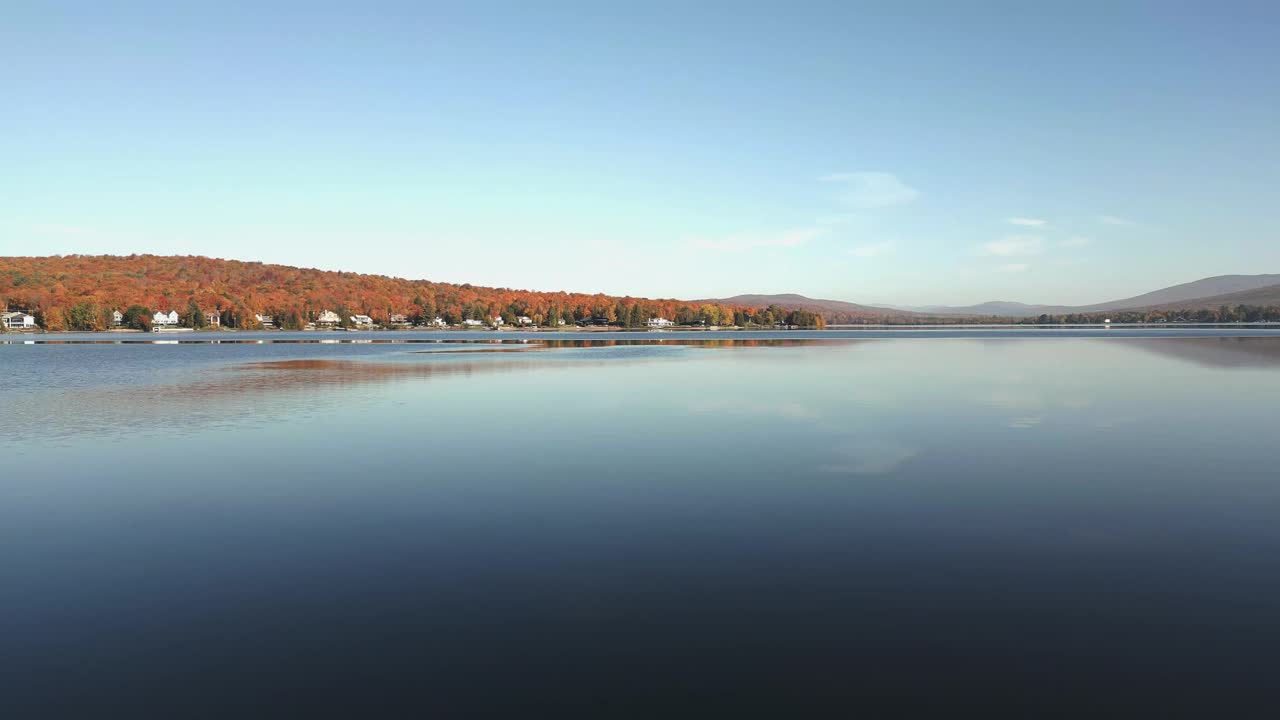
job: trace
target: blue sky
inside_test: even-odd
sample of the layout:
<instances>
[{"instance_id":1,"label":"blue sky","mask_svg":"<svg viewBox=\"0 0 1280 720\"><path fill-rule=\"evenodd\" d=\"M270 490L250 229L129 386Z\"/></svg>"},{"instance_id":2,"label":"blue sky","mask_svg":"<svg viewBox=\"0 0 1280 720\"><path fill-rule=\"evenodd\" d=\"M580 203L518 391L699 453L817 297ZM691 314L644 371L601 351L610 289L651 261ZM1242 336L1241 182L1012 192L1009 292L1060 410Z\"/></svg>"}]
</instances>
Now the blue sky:
<instances>
[{"instance_id":1,"label":"blue sky","mask_svg":"<svg viewBox=\"0 0 1280 720\"><path fill-rule=\"evenodd\" d=\"M907 3L249 3L17 3L6 3L0 30L0 254L127 253L197 254L497 286L691 298L749 292L791 292L863 302L964 303L995 299L1064 303L1102 301L1214 274L1280 272L1280 42L1280 11L1274 3Z\"/></svg>"}]
</instances>

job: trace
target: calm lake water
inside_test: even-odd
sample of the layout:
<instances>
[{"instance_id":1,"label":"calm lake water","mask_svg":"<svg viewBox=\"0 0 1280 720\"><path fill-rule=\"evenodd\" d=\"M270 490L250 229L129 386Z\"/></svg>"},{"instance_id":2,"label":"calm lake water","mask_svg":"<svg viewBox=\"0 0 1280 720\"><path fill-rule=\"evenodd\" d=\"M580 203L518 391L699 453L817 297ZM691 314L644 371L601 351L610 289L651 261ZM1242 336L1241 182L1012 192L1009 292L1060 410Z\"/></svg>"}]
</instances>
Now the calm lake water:
<instances>
[{"instance_id":1,"label":"calm lake water","mask_svg":"<svg viewBox=\"0 0 1280 720\"><path fill-rule=\"evenodd\" d=\"M393 342L299 342L354 334L198 336L65 336L0 337L0 645L0 715L7 717L300 713L326 708L366 717L408 707L438 718L501 710L527 718L565 714L661 716L868 707L949 711L971 704L1096 712L1243 707L1272 693L1280 622L1280 457L1280 334L1267 331L907 331L767 334L485 335L360 335Z\"/></svg>"}]
</instances>

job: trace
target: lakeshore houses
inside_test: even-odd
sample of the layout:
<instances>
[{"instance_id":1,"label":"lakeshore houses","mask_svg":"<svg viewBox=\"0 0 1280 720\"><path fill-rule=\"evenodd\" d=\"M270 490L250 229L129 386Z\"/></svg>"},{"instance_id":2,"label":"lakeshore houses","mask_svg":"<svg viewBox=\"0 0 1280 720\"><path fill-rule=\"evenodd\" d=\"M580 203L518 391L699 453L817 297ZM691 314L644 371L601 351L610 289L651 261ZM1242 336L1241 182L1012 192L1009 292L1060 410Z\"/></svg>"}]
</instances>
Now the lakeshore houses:
<instances>
[{"instance_id":1,"label":"lakeshore houses","mask_svg":"<svg viewBox=\"0 0 1280 720\"><path fill-rule=\"evenodd\" d=\"M328 310L324 310L319 313L315 322L318 327L332 327L338 325L341 321L341 320L337 313Z\"/></svg>"},{"instance_id":2,"label":"lakeshore houses","mask_svg":"<svg viewBox=\"0 0 1280 720\"><path fill-rule=\"evenodd\" d=\"M444 328L448 327L447 323L442 317L437 316L432 320L428 324L433 327Z\"/></svg>"},{"instance_id":3,"label":"lakeshore houses","mask_svg":"<svg viewBox=\"0 0 1280 720\"><path fill-rule=\"evenodd\" d=\"M258 323L264 328L274 328L274 317L270 315L256 314L254 316Z\"/></svg>"},{"instance_id":4,"label":"lakeshore houses","mask_svg":"<svg viewBox=\"0 0 1280 720\"><path fill-rule=\"evenodd\" d=\"M163 311L154 313L152 320L152 325L157 328L164 327L177 327L179 323L179 316L176 310L172 310L166 314Z\"/></svg>"},{"instance_id":5,"label":"lakeshore houses","mask_svg":"<svg viewBox=\"0 0 1280 720\"><path fill-rule=\"evenodd\" d=\"M389 323L395 325L405 325L409 324L409 320L406 314L394 313L389 315Z\"/></svg>"},{"instance_id":6,"label":"lakeshore houses","mask_svg":"<svg viewBox=\"0 0 1280 720\"><path fill-rule=\"evenodd\" d=\"M117 309L112 311L112 326L117 327L121 326L123 323L123 314Z\"/></svg>"},{"instance_id":7,"label":"lakeshore houses","mask_svg":"<svg viewBox=\"0 0 1280 720\"><path fill-rule=\"evenodd\" d=\"M491 323L495 328L500 327L505 323L500 315L496 315L491 318Z\"/></svg>"},{"instance_id":8,"label":"lakeshore houses","mask_svg":"<svg viewBox=\"0 0 1280 720\"><path fill-rule=\"evenodd\" d=\"M216 312L211 312L205 313L205 318L206 324L210 327L220 327L220 313Z\"/></svg>"},{"instance_id":9,"label":"lakeshore houses","mask_svg":"<svg viewBox=\"0 0 1280 720\"><path fill-rule=\"evenodd\" d=\"M482 321L473 319L463 319L463 325L470 327L477 326L481 326L485 324Z\"/></svg>"},{"instance_id":10,"label":"lakeshore houses","mask_svg":"<svg viewBox=\"0 0 1280 720\"><path fill-rule=\"evenodd\" d=\"M533 322L531 318L527 316L517 316L517 323L522 326L525 326L533 324Z\"/></svg>"},{"instance_id":11,"label":"lakeshore houses","mask_svg":"<svg viewBox=\"0 0 1280 720\"><path fill-rule=\"evenodd\" d=\"M35 316L23 312L13 311L0 313L0 322L6 330L29 330L36 328Z\"/></svg>"},{"instance_id":12,"label":"lakeshore houses","mask_svg":"<svg viewBox=\"0 0 1280 720\"><path fill-rule=\"evenodd\" d=\"M654 318L650 318L646 323L647 326L653 328L661 328L673 326L674 322L661 317L656 317Z\"/></svg>"},{"instance_id":13,"label":"lakeshore houses","mask_svg":"<svg viewBox=\"0 0 1280 720\"><path fill-rule=\"evenodd\" d=\"M370 316L361 314L363 315L356 315L350 316L350 319L353 324L358 327L373 327L374 322Z\"/></svg>"}]
</instances>

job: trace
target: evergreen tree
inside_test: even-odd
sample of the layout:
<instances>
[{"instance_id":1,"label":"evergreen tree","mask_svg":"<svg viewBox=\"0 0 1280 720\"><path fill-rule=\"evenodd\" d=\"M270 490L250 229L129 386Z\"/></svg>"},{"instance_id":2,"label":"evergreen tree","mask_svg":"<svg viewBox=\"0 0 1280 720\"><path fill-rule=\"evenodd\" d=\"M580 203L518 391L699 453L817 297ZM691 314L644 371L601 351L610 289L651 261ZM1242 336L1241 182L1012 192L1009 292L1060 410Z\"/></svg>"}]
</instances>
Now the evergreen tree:
<instances>
[{"instance_id":1,"label":"evergreen tree","mask_svg":"<svg viewBox=\"0 0 1280 720\"><path fill-rule=\"evenodd\" d=\"M187 326L193 328L203 328L206 324L205 318L198 304L193 297L189 301L186 314L184 318Z\"/></svg>"}]
</instances>

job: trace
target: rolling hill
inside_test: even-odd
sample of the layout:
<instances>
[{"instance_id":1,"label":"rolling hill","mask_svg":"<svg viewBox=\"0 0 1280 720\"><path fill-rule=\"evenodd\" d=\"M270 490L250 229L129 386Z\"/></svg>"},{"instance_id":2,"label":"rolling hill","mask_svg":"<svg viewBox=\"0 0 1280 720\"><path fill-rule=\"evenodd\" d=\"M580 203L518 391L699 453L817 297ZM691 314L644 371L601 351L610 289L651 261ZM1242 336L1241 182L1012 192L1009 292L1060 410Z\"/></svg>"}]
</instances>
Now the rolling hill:
<instances>
[{"instance_id":1,"label":"rolling hill","mask_svg":"<svg viewBox=\"0 0 1280 720\"><path fill-rule=\"evenodd\" d=\"M1280 306L1280 281L1272 285L1219 295L1210 296L1144 306L1137 308L1142 310L1151 309L1169 310L1186 309L1190 310L1207 309L1215 309L1223 306L1234 307L1238 305L1269 306Z\"/></svg>"},{"instance_id":2,"label":"rolling hill","mask_svg":"<svg viewBox=\"0 0 1280 720\"><path fill-rule=\"evenodd\" d=\"M918 316L918 313L891 308L871 306L842 301L810 298L799 294L788 293L784 294L746 294L718 299L709 299L690 301L696 303L715 303L733 306L743 306L757 308L765 308L774 305L785 308L808 310L822 314L829 323L836 323L884 318L902 318Z\"/></svg>"},{"instance_id":3,"label":"rolling hill","mask_svg":"<svg viewBox=\"0 0 1280 720\"><path fill-rule=\"evenodd\" d=\"M1252 297L1247 294L1280 284L1280 274L1261 274L1257 275L1227 275L1210 277L1157 290L1132 297L1089 305L1073 306L1032 304L998 301L966 306L936 306L911 308L916 311L947 315L981 315L1007 317L1022 317L1043 314L1065 314L1147 309L1185 309L1216 308L1222 305L1248 304L1269 305L1280 303L1264 301L1273 294L1264 293Z\"/></svg>"},{"instance_id":4,"label":"rolling hill","mask_svg":"<svg viewBox=\"0 0 1280 720\"><path fill-rule=\"evenodd\" d=\"M453 325L467 318L487 322L500 315L509 324L526 315L536 324L556 325L560 320L603 320L616 325L637 326L654 317L713 325L756 320L755 306L561 292L543 292L446 283L194 256L72 256L0 257L0 304L33 313L41 327L52 330L109 328L113 309L123 312L133 306L149 312L175 310L184 318L198 318L207 313L219 313L222 326L252 327L258 314L274 316L277 325L295 329L323 310L336 311L340 317L363 313L378 322L389 322L392 315L431 319L437 315ZM812 310L787 305L784 317L759 318L760 322L786 321L803 327L823 322Z\"/></svg>"}]
</instances>

